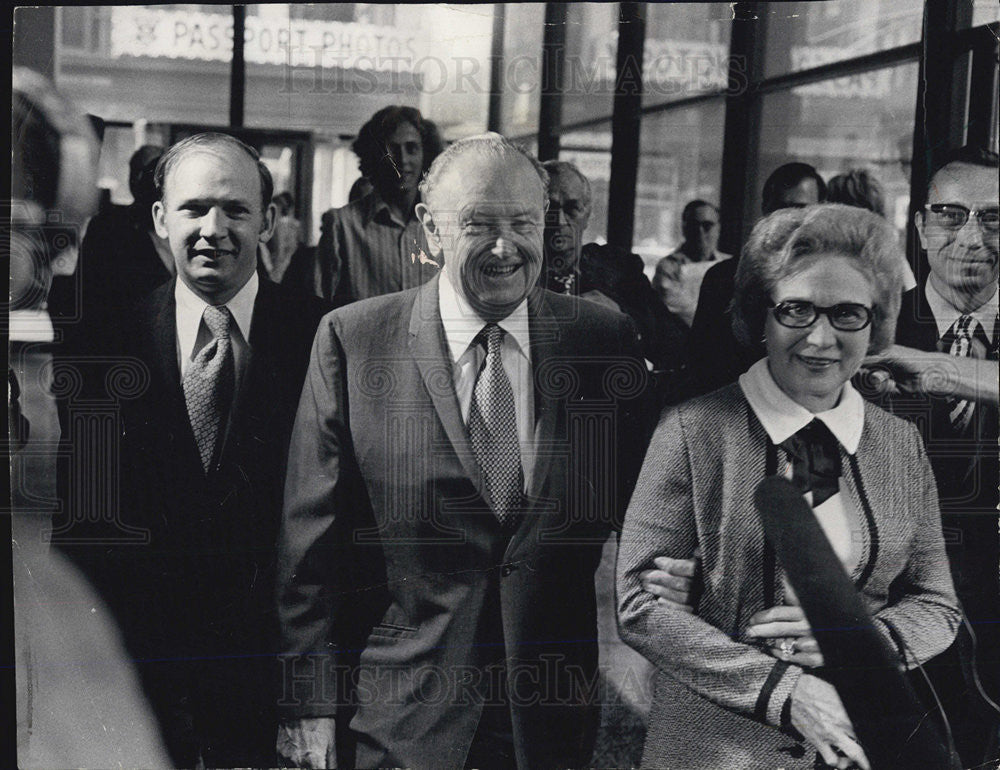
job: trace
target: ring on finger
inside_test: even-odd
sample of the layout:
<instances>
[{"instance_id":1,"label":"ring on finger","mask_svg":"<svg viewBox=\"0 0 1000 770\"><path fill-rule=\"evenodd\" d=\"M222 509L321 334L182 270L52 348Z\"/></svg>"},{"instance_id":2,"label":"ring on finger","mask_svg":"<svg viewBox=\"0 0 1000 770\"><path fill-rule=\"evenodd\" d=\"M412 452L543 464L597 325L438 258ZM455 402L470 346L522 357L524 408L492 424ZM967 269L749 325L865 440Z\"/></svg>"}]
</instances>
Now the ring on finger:
<instances>
[{"instance_id":1,"label":"ring on finger","mask_svg":"<svg viewBox=\"0 0 1000 770\"><path fill-rule=\"evenodd\" d=\"M780 642L779 647L780 657L786 659L792 656L795 652L795 639L786 637Z\"/></svg>"}]
</instances>

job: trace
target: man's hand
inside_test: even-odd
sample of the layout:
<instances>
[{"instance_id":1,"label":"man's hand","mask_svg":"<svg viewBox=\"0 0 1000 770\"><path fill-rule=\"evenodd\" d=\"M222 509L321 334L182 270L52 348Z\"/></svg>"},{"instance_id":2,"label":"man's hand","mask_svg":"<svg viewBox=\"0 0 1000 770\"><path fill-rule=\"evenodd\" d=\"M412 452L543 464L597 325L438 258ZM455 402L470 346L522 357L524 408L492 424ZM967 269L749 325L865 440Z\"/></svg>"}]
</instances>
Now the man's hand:
<instances>
[{"instance_id":1,"label":"man's hand","mask_svg":"<svg viewBox=\"0 0 1000 770\"><path fill-rule=\"evenodd\" d=\"M927 352L899 345L894 345L882 354L866 357L863 366L864 372L871 381L871 387L880 392L922 393L934 396L966 399L979 402L996 404L1000 396L1000 386L997 381L1000 373L997 362L971 357L956 357L943 352Z\"/></svg>"},{"instance_id":2,"label":"man's hand","mask_svg":"<svg viewBox=\"0 0 1000 770\"><path fill-rule=\"evenodd\" d=\"M752 640L760 640L764 642L773 656L791 663L808 668L822 666L824 662L819 646L812 634L812 630L801 608L796 606L777 606L756 613L750 619L750 624L745 635Z\"/></svg>"},{"instance_id":3,"label":"man's hand","mask_svg":"<svg viewBox=\"0 0 1000 770\"><path fill-rule=\"evenodd\" d=\"M335 721L333 717L319 717L285 721L279 725L276 747L280 765L313 770L331 769L337 767L334 733L335 729Z\"/></svg>"},{"instance_id":4,"label":"man's hand","mask_svg":"<svg viewBox=\"0 0 1000 770\"><path fill-rule=\"evenodd\" d=\"M656 596L658 603L666 605L673 609L692 614L694 610L692 596L698 561L697 557L688 559L676 559L668 557L656 557L653 562L657 568L640 573L640 578L645 591Z\"/></svg>"},{"instance_id":5,"label":"man's hand","mask_svg":"<svg viewBox=\"0 0 1000 770\"><path fill-rule=\"evenodd\" d=\"M856 766L866 770L870 770L870 766L862 747L857 743L853 727L834 687L826 682L809 674L802 674L791 694L791 722L804 738L818 750L824 762L829 766L844 770Z\"/></svg>"}]
</instances>

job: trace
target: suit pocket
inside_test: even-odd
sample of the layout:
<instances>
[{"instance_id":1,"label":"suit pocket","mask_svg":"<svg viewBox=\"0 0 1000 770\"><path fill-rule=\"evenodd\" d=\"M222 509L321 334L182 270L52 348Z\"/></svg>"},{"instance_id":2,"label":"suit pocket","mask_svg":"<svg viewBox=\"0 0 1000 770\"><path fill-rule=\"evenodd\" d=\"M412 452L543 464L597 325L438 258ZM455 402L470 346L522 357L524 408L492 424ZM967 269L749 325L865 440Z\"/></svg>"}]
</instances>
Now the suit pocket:
<instances>
[{"instance_id":1,"label":"suit pocket","mask_svg":"<svg viewBox=\"0 0 1000 770\"><path fill-rule=\"evenodd\" d=\"M370 636L392 639L400 639L411 638L417 634L418 629L413 627L388 623L381 623L373 627Z\"/></svg>"}]
</instances>

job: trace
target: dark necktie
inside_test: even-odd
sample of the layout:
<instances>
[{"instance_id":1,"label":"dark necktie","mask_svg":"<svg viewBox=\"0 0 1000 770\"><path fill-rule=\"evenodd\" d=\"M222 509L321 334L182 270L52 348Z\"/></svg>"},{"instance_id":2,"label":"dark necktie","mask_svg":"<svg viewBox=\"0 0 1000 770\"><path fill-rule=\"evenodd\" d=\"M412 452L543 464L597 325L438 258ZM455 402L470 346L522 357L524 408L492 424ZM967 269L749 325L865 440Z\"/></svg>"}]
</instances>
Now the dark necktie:
<instances>
[{"instance_id":1,"label":"dark necktie","mask_svg":"<svg viewBox=\"0 0 1000 770\"><path fill-rule=\"evenodd\" d=\"M987 358L990 348L990 344L981 323L971 315L961 315L942 338L941 349L956 357L964 357ZM971 421L975 406L975 402L965 399L954 398L948 400L949 419L954 430L958 433L964 433Z\"/></svg>"},{"instance_id":2,"label":"dark necktie","mask_svg":"<svg viewBox=\"0 0 1000 770\"><path fill-rule=\"evenodd\" d=\"M825 425L818 418L813 420L779 445L791 456L793 469L792 483L804 494L811 489L813 496L812 506L816 508L839 491L839 479L841 475L841 466L837 440Z\"/></svg>"},{"instance_id":3,"label":"dark necktie","mask_svg":"<svg viewBox=\"0 0 1000 770\"><path fill-rule=\"evenodd\" d=\"M207 306L204 312L202 320L214 338L201 349L189 366L183 378L183 389L191 426L196 440L203 468L207 473L212 466L234 393L235 379L235 364L230 333L232 317L226 306Z\"/></svg>"},{"instance_id":4,"label":"dark necktie","mask_svg":"<svg viewBox=\"0 0 1000 770\"><path fill-rule=\"evenodd\" d=\"M488 493L494 504L494 511L502 526L511 524L522 503L523 473L520 454L514 396L510 381L502 365L501 351L504 332L497 324L486 325L477 338L480 342L485 337L487 354L475 384L469 412L469 431L472 447L483 473Z\"/></svg>"}]
</instances>

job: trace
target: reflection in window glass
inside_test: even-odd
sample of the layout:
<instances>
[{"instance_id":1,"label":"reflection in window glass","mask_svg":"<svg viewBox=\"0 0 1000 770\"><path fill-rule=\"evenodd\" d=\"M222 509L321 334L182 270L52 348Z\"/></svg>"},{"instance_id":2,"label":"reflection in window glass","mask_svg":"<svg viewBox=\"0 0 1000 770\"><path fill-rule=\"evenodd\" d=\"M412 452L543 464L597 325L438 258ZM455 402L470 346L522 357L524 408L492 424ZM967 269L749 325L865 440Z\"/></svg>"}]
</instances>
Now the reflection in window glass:
<instances>
[{"instance_id":1,"label":"reflection in window glass","mask_svg":"<svg viewBox=\"0 0 1000 770\"><path fill-rule=\"evenodd\" d=\"M767 53L765 59L765 76L773 76L814 67L919 41L921 36L923 9L923 0L829 0L821 3L809 2L772 3L768 6L770 13L767 19Z\"/></svg>"},{"instance_id":2,"label":"reflection in window glass","mask_svg":"<svg viewBox=\"0 0 1000 770\"><path fill-rule=\"evenodd\" d=\"M909 198L909 178L918 69L917 62L769 94L764 97L758 177L753 186L755 198L753 215L760 212L760 189L767 176L779 165L794 160L812 164L825 180L853 168L865 168L875 175L885 190L886 215L901 231L905 231Z\"/></svg>"},{"instance_id":3,"label":"reflection in window glass","mask_svg":"<svg viewBox=\"0 0 1000 770\"><path fill-rule=\"evenodd\" d=\"M567 10L565 61L565 84L562 109L562 123L568 124L612 114L616 73L618 4L614 3L571 3Z\"/></svg>"},{"instance_id":4,"label":"reflection in window glass","mask_svg":"<svg viewBox=\"0 0 1000 770\"><path fill-rule=\"evenodd\" d=\"M539 120L541 55L544 27L544 3L506 3L505 8L503 59L503 89L501 119L501 132L513 137L537 134Z\"/></svg>"},{"instance_id":5,"label":"reflection in window glass","mask_svg":"<svg viewBox=\"0 0 1000 770\"><path fill-rule=\"evenodd\" d=\"M56 8L61 32L56 41L56 83L60 90L71 95L81 108L108 121L188 122L216 126L228 124L232 22L232 6L168 5Z\"/></svg>"},{"instance_id":6,"label":"reflection in window glass","mask_svg":"<svg viewBox=\"0 0 1000 770\"><path fill-rule=\"evenodd\" d=\"M332 135L355 134L376 110L391 104L411 105L436 122L447 140L483 131L488 107L492 21L492 6L384 5L358 3L330 6L248 5L246 58L247 66L246 124L250 126L324 130Z\"/></svg>"},{"instance_id":7,"label":"reflection in window glass","mask_svg":"<svg viewBox=\"0 0 1000 770\"><path fill-rule=\"evenodd\" d=\"M680 215L686 203L694 199L703 199L715 204L719 204L724 125L724 102L722 98L704 104L645 116L642 123L641 150L636 191L635 227L632 250L641 255L650 276L659 259L676 249L681 244Z\"/></svg>"},{"instance_id":8,"label":"reflection in window glass","mask_svg":"<svg viewBox=\"0 0 1000 770\"><path fill-rule=\"evenodd\" d=\"M560 159L574 163L590 181L592 192L592 210L587 229L583 232L582 243L592 242L606 243L606 229L608 218L608 206L611 159L611 121L596 127L566 133L561 136Z\"/></svg>"},{"instance_id":9,"label":"reflection in window glass","mask_svg":"<svg viewBox=\"0 0 1000 770\"><path fill-rule=\"evenodd\" d=\"M649 5L644 56L644 87L643 100L645 105L660 104L707 91L712 91L726 88L728 81L729 49L732 12L728 5L717 3L690 3L678 4L657 3Z\"/></svg>"},{"instance_id":10,"label":"reflection in window glass","mask_svg":"<svg viewBox=\"0 0 1000 770\"><path fill-rule=\"evenodd\" d=\"M994 0L975 0L974 3L972 24L975 26L1000 21L1000 5Z\"/></svg>"}]
</instances>

